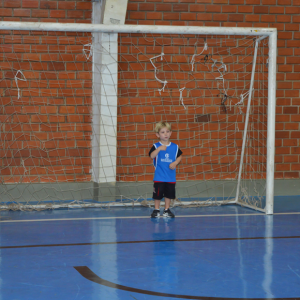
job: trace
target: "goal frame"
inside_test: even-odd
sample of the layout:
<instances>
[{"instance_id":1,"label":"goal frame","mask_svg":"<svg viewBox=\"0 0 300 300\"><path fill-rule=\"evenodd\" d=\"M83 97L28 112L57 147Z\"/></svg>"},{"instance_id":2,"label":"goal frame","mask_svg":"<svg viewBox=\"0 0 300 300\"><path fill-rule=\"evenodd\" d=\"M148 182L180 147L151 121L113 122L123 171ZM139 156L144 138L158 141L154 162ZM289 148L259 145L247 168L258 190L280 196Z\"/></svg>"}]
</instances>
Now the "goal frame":
<instances>
[{"instance_id":1,"label":"goal frame","mask_svg":"<svg viewBox=\"0 0 300 300\"><path fill-rule=\"evenodd\" d=\"M12 22L2 21L0 24L0 30L19 30L52 31L86 32L97 33L102 33L115 34L116 38L118 33L142 33L165 34L181 34L234 35L245 35L259 37L256 41L256 53L259 39L269 38L268 69L268 106L267 113L268 117L267 124L267 149L266 194L266 203L265 210L250 206L249 207L259 210L267 214L273 214L274 190L274 169L275 165L274 161L275 155L275 122L276 90L276 70L277 48L277 28L250 28L228 27L203 27L169 26L147 25L114 25L92 24L56 23L26 22ZM245 147L245 140L247 129L248 118L249 114L247 114L246 118L239 174L238 187L240 183L241 173L241 169L243 162L243 154ZM238 202L238 194L239 190L237 187L237 194L235 200L229 203L235 203L244 206L248 205ZM255 67L253 65L250 87L250 91L252 90ZM249 111L252 92L249 92L248 105L247 113ZM112 170L116 168L116 164L112 163ZM115 129L115 135L117 134Z\"/></svg>"}]
</instances>

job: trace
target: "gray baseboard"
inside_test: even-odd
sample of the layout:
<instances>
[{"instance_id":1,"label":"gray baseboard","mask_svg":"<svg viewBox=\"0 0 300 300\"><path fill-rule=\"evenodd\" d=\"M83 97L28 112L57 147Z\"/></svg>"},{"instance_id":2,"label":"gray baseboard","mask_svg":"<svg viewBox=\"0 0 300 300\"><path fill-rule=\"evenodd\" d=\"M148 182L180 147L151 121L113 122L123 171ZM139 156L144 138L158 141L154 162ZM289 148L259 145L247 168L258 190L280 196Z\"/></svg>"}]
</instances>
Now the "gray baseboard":
<instances>
[{"instance_id":1,"label":"gray baseboard","mask_svg":"<svg viewBox=\"0 0 300 300\"><path fill-rule=\"evenodd\" d=\"M11 202L27 202L70 201L85 201L107 202L125 200L143 200L152 198L153 182L144 182L140 183L132 182L100 183L86 182L80 183L70 183L12 184L0 185L0 203ZM212 181L191 181L187 182L177 181L176 188L177 198L184 200L190 198L194 199L201 198L224 197L229 197L234 198L236 191L236 181L221 181L216 180ZM281 180L277 179L275 182L274 196L279 196L300 195L300 180L293 179L291 180ZM260 196L264 196L265 192L264 187L266 181L247 181L244 186L248 195L257 195L257 191Z\"/></svg>"},{"instance_id":2,"label":"gray baseboard","mask_svg":"<svg viewBox=\"0 0 300 300\"><path fill-rule=\"evenodd\" d=\"M30 184L14 184L0 185L0 203L15 202L44 202L53 201L57 202L62 201L85 201L108 202L124 200L143 200L152 198L153 182L134 183L128 182L104 183L84 182L82 183L64 183ZM190 198L195 199L199 198L226 197L234 198L236 191L236 181L193 181L185 182L177 181L176 188L177 198L185 200ZM279 196L300 195L300 180L275 180L274 196ZM265 181L246 181L243 185L248 195L257 195L257 191L261 197L265 195Z\"/></svg>"}]
</instances>

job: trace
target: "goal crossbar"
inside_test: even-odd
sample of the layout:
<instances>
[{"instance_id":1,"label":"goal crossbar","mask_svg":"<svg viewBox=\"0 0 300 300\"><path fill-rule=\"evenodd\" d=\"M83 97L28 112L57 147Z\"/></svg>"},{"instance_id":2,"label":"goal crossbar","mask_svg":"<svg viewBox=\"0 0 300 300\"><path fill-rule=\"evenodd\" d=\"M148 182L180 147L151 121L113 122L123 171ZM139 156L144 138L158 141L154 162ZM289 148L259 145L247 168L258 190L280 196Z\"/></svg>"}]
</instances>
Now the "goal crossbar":
<instances>
[{"instance_id":1,"label":"goal crossbar","mask_svg":"<svg viewBox=\"0 0 300 300\"><path fill-rule=\"evenodd\" d=\"M93 24L56 23L26 22L12 22L2 21L0 24L0 30L34 30L57 31L89 32L94 33L94 32L117 33L146 33L177 34L204 34L227 35L239 35L262 36L271 36L278 33L276 28L249 28L243 27L239 28L235 27L199 27L195 26L191 27L187 26L169 26L147 25L115 25Z\"/></svg>"}]
</instances>

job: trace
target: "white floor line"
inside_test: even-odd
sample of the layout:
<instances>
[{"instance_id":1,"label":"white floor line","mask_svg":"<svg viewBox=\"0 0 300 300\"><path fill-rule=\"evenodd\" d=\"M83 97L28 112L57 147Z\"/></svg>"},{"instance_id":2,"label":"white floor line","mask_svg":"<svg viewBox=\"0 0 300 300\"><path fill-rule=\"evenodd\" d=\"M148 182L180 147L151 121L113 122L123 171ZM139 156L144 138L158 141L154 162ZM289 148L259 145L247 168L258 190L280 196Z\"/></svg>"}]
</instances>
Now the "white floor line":
<instances>
[{"instance_id":1,"label":"white floor line","mask_svg":"<svg viewBox=\"0 0 300 300\"><path fill-rule=\"evenodd\" d=\"M284 213L274 213L274 215L287 215L300 214L300 212L288 212Z\"/></svg>"},{"instance_id":2,"label":"white floor line","mask_svg":"<svg viewBox=\"0 0 300 300\"><path fill-rule=\"evenodd\" d=\"M0 223L10 223L31 222L38 222L59 221L71 221L92 220L97 220L118 219L150 219L150 216L135 216L105 217L101 217L79 218L71 218L49 219L45 219L23 220L2 220L1 222L1 215L0 218ZM226 217L247 216L265 216L265 214L261 213L252 213L248 214L224 214L202 215L176 215L176 218L184 218L203 217ZM300 214L300 212L290 212L286 213L274 213L274 215L296 215Z\"/></svg>"}]
</instances>

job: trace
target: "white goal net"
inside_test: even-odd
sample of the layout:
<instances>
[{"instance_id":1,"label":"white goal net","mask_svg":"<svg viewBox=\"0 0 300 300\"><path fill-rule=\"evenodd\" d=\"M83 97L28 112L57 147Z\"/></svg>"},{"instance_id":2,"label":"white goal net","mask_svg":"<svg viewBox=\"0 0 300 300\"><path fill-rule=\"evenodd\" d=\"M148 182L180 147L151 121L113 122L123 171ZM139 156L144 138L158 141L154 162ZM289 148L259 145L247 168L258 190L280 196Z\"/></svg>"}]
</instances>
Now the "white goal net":
<instances>
[{"instance_id":1,"label":"white goal net","mask_svg":"<svg viewBox=\"0 0 300 300\"><path fill-rule=\"evenodd\" d=\"M172 141L178 144L183 153L182 163L177 167L177 196L172 205L215 205L236 203L270 213L273 206L276 43L276 30L270 29L206 28L138 26L111 26L97 25L9 23L1 22L0 101L0 209L44 209L60 207L79 207L119 205L151 205L154 168L148 152L157 139L153 131L157 121L166 121L172 124Z\"/></svg>"}]
</instances>

